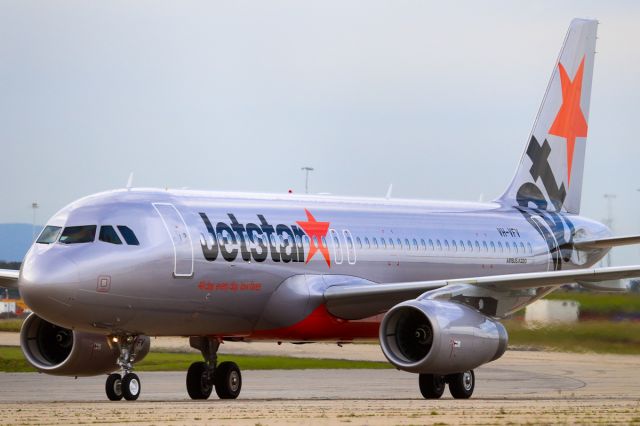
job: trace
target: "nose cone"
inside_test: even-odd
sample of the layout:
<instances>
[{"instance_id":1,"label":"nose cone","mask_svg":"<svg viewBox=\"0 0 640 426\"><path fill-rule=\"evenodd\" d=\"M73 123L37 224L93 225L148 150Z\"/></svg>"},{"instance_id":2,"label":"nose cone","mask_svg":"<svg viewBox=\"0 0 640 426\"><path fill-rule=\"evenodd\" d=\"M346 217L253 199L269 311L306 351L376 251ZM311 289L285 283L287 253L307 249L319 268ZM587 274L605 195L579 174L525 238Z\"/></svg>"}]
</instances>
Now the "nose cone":
<instances>
[{"instance_id":1,"label":"nose cone","mask_svg":"<svg viewBox=\"0 0 640 426\"><path fill-rule=\"evenodd\" d=\"M63 325L65 317L72 305L75 298L75 293L79 280L78 269L75 263L66 257L64 253L57 250L52 250L53 246L45 249L32 250L25 259L19 282L20 294L29 308L43 318L56 324Z\"/></svg>"}]
</instances>

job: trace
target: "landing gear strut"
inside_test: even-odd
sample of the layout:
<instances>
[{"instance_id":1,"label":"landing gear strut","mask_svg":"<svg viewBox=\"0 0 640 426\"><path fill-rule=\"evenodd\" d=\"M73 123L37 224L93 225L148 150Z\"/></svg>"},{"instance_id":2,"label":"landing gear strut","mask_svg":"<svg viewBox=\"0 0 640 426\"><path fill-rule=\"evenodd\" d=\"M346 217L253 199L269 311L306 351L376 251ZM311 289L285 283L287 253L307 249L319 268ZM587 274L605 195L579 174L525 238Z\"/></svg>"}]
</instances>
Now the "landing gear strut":
<instances>
[{"instance_id":1,"label":"landing gear strut","mask_svg":"<svg viewBox=\"0 0 640 426\"><path fill-rule=\"evenodd\" d=\"M465 372L447 375L423 374L419 374L419 385L421 393L425 399L435 399L439 398L443 395L446 384L448 383L451 395L456 399L469 399L473 393L475 386L475 376L473 370L469 370Z\"/></svg>"},{"instance_id":2,"label":"landing gear strut","mask_svg":"<svg viewBox=\"0 0 640 426\"><path fill-rule=\"evenodd\" d=\"M111 337L112 343L117 346L120 351L120 355L117 362L123 372L122 376L116 372L109 375L106 381L105 388L108 399L113 401L117 401L123 398L130 401L138 399L141 391L141 382L138 376L132 372L134 363L136 358L136 342L139 336L128 336L115 336Z\"/></svg>"},{"instance_id":3,"label":"landing gear strut","mask_svg":"<svg viewBox=\"0 0 640 426\"><path fill-rule=\"evenodd\" d=\"M242 382L240 370L238 366L233 362L225 361L217 365L217 352L221 342L218 338L200 337L190 337L190 344L191 346L201 351L205 361L195 362L188 369L186 380L187 392L192 399L208 399L214 387L219 398L224 399L236 399L240 393Z\"/></svg>"}]
</instances>

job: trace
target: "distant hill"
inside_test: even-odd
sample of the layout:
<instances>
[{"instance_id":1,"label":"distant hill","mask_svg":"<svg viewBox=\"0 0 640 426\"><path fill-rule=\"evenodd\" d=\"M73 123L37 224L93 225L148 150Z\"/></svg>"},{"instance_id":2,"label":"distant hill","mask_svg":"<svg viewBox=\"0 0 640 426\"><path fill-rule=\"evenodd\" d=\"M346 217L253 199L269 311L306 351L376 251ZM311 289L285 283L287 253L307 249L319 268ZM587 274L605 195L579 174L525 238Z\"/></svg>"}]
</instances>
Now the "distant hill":
<instances>
[{"instance_id":1,"label":"distant hill","mask_svg":"<svg viewBox=\"0 0 640 426\"><path fill-rule=\"evenodd\" d=\"M14 261L18 262L22 261L32 242L32 224L14 223L12 224L0 224L0 261L6 261L10 262ZM36 225L36 236L40 231L42 226Z\"/></svg>"}]
</instances>

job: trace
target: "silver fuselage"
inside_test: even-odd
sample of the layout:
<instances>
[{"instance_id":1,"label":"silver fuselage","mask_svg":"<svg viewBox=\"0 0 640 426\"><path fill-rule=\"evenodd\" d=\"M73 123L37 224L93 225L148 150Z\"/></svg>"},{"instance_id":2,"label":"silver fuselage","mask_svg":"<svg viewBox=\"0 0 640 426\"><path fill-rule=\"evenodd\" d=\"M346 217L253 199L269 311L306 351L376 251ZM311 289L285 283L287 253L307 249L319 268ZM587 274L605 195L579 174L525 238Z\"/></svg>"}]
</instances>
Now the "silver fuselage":
<instances>
[{"instance_id":1,"label":"silver fuselage","mask_svg":"<svg viewBox=\"0 0 640 426\"><path fill-rule=\"evenodd\" d=\"M41 317L64 327L104 334L120 332L154 335L212 335L230 337L289 339L286 328L302 322L316 306L307 307L323 287L346 277L371 281L371 285L398 282L433 280L590 267L605 255L607 250L575 251L571 243L574 237L604 237L611 234L604 225L582 217L506 207L496 203L461 203L324 196L225 193L136 189L106 192L86 197L63 208L47 224L61 227L87 225L125 225L134 230L141 244L137 246L99 241L77 244L33 244L24 261L18 285L26 302ZM321 276L311 284L287 285L290 303L268 304L285 280L295 277ZM277 315L278 325L268 321L267 315ZM328 339L341 337L321 334Z\"/></svg>"}]
</instances>

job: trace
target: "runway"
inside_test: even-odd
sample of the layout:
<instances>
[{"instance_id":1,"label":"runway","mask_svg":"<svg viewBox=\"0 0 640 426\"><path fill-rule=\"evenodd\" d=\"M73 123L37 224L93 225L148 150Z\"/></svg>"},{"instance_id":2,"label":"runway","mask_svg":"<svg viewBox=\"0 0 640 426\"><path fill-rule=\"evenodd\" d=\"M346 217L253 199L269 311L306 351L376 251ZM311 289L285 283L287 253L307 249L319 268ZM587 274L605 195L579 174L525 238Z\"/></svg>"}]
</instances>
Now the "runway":
<instances>
[{"instance_id":1,"label":"runway","mask_svg":"<svg viewBox=\"0 0 640 426\"><path fill-rule=\"evenodd\" d=\"M185 393L185 372L139 373L142 380L142 394L138 402L107 402L103 392L104 377L73 379L26 373L0 374L0 424L33 424L130 423L150 424L165 422L178 424L195 423L236 424L298 424L304 422L331 424L385 424L544 423L640 422L640 357L627 356L508 351L502 359L478 369L476 390L471 401L454 400L446 393L444 399L426 401L420 396L415 375L394 370L304 370L244 371L242 396L236 401L211 400L198 402L190 401Z\"/></svg>"}]
</instances>

